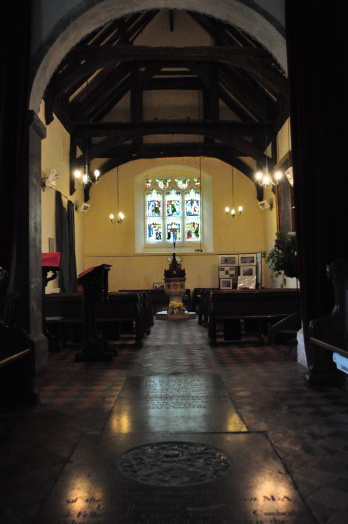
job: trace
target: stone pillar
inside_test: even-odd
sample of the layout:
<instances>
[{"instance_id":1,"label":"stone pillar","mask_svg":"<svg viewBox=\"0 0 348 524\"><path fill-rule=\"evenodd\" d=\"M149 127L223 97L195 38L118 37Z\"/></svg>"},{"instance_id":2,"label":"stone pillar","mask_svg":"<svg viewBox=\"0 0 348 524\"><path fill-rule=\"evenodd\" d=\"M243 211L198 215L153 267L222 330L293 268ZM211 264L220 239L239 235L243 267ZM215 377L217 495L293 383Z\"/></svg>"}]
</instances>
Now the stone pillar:
<instances>
[{"instance_id":1,"label":"stone pillar","mask_svg":"<svg viewBox=\"0 0 348 524\"><path fill-rule=\"evenodd\" d=\"M35 361L36 373L40 372L48 363L48 344L47 339L42 332L42 267L41 254L42 250L41 243L41 142L46 136L46 128L34 111L29 111L29 142L28 193L28 310L28 331L35 344Z\"/></svg>"}]
</instances>

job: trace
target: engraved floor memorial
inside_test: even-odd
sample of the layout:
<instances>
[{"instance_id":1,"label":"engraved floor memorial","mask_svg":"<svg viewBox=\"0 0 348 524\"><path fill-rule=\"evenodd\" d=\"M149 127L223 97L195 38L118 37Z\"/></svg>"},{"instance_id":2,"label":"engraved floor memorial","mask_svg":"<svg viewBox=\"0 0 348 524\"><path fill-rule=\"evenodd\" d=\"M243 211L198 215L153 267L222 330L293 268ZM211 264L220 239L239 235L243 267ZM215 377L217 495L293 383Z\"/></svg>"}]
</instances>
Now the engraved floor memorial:
<instances>
[{"instance_id":1,"label":"engraved floor memorial","mask_svg":"<svg viewBox=\"0 0 348 524\"><path fill-rule=\"evenodd\" d=\"M74 453L37 520L38 524L100 524L179 523L290 524L310 524L315 522L275 452L265 433L249 433L244 423L236 411L219 375L215 374L191 375L128 377L103 431L99 434L85 436Z\"/></svg>"},{"instance_id":2,"label":"engraved floor memorial","mask_svg":"<svg viewBox=\"0 0 348 524\"><path fill-rule=\"evenodd\" d=\"M146 432L167 431L176 433L185 432L205 432L246 431L247 428L237 413L219 375L210 374L204 375L187 375L165 376L161 375L146 377L129 377L119 397L110 417L107 429L113 432L123 432L124 421L127 420L127 432Z\"/></svg>"}]
</instances>

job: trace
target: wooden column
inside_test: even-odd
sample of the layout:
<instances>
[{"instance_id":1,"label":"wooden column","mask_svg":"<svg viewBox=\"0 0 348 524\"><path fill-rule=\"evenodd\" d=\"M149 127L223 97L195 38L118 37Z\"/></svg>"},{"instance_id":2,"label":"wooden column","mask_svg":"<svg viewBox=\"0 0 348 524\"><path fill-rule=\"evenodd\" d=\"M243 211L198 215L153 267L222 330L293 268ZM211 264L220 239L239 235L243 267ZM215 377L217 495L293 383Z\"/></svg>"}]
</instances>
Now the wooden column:
<instances>
[{"instance_id":1,"label":"wooden column","mask_svg":"<svg viewBox=\"0 0 348 524\"><path fill-rule=\"evenodd\" d=\"M47 339L42 333L42 294L41 227L41 142L46 136L46 128L34 111L29 111L28 160L29 158L27 184L28 182L27 192L28 198L27 202L28 208L27 219L22 213L22 218L25 222L24 226L27 231L26 238L23 234L19 239L21 250L25 255L25 259L19 258L17 264L17 272L25 273L25 280L21 282L27 286L23 290L26 296L27 311L27 329L35 345L35 368L37 373L46 366L48 361L48 346Z\"/></svg>"}]
</instances>

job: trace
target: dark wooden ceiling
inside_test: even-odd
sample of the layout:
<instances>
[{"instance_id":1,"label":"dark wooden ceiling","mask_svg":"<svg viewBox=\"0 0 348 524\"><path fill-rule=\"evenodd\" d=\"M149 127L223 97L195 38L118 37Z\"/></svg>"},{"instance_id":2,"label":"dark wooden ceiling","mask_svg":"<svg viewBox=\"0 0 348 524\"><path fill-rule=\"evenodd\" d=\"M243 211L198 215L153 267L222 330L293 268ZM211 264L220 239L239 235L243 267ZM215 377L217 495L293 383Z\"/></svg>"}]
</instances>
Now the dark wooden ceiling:
<instances>
[{"instance_id":1,"label":"dark wooden ceiling","mask_svg":"<svg viewBox=\"0 0 348 524\"><path fill-rule=\"evenodd\" d=\"M272 142L272 155L268 160L271 167L276 161L275 135L288 116L288 84L284 73L271 55L254 39L235 27L203 14L188 12L193 21L208 34L212 41L212 46L186 47L151 47L135 45L136 38L157 15L158 9L133 14L109 23L85 37L65 58L51 79L44 96L46 125L52 121L54 112L71 135L70 167L72 172L75 167L84 165L88 149L88 162L98 158L106 159L100 169L102 174L128 161L142 158L208 156L220 159L232 165L252 179L252 170L244 158L251 157L259 167L263 164L265 147ZM147 90L196 90L202 93L203 115L199 120L143 120L143 92ZM128 92L130 96L129 122L103 122L103 120ZM200 141L188 142L186 136L182 142L160 143L160 136L167 135L199 135ZM219 113L220 100L233 112L233 121L221 120ZM174 14L168 10L168 31L173 30ZM143 136L158 137L159 142L145 143ZM70 192L74 193L74 181L71 175ZM258 198L262 199L262 190L258 186ZM89 198L88 186L84 197Z\"/></svg>"}]
</instances>

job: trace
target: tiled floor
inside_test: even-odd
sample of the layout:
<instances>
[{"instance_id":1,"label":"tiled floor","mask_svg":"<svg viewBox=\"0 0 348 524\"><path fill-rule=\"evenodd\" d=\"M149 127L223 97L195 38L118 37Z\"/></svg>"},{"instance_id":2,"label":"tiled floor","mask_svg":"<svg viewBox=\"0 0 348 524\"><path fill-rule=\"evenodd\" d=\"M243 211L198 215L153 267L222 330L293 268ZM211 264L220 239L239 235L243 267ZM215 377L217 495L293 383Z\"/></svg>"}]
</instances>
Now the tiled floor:
<instances>
[{"instance_id":1,"label":"tiled floor","mask_svg":"<svg viewBox=\"0 0 348 524\"><path fill-rule=\"evenodd\" d=\"M209 348L206 330L194 321L183 323L167 323L162 321L156 323L143 349L128 348L120 350L113 363L74 363L74 350L70 349L51 355L48 369L38 379L41 402L40 407L0 414L0 437L1 445L0 468L0 524L17 523L33 523L42 504L49 494L83 435L98 432L103 428L125 380L128 375L147 375L214 372L220 374L236 407L250 431L265 431L305 500L320 524L348 524L348 391L338 390L312 391L305 389L303 379L305 369L294 361L295 355L288 361L283 360L288 347L273 347L222 345L213 349Z\"/></svg>"}]
</instances>

